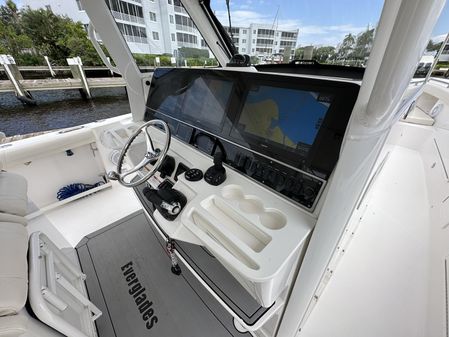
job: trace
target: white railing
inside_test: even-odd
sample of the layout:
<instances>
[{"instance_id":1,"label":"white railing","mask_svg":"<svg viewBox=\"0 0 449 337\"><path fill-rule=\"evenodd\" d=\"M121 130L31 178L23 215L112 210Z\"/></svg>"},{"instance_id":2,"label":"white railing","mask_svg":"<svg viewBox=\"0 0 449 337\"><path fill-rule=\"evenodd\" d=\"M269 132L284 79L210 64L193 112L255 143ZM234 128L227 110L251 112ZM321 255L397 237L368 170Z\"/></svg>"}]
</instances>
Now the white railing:
<instances>
[{"instance_id":1,"label":"white railing","mask_svg":"<svg viewBox=\"0 0 449 337\"><path fill-rule=\"evenodd\" d=\"M126 14L112 10L111 11L111 12L114 18L125 21L143 24L144 26L145 22L143 18L127 14Z\"/></svg>"},{"instance_id":2,"label":"white railing","mask_svg":"<svg viewBox=\"0 0 449 337\"><path fill-rule=\"evenodd\" d=\"M148 42L147 38L143 37L127 35L123 34L125 35L123 35L126 41L131 42L138 43L147 44Z\"/></svg>"},{"instance_id":3,"label":"white railing","mask_svg":"<svg viewBox=\"0 0 449 337\"><path fill-rule=\"evenodd\" d=\"M174 8L175 12L180 13L186 14L188 15L187 11L182 7L178 6L175 5Z\"/></svg>"},{"instance_id":4,"label":"white railing","mask_svg":"<svg viewBox=\"0 0 449 337\"><path fill-rule=\"evenodd\" d=\"M185 47L198 48L198 45L196 43L182 42L178 41L178 46Z\"/></svg>"},{"instance_id":5,"label":"white railing","mask_svg":"<svg viewBox=\"0 0 449 337\"><path fill-rule=\"evenodd\" d=\"M190 32L195 33L196 31L196 29L192 27L184 25L176 24L176 29L178 30Z\"/></svg>"}]
</instances>

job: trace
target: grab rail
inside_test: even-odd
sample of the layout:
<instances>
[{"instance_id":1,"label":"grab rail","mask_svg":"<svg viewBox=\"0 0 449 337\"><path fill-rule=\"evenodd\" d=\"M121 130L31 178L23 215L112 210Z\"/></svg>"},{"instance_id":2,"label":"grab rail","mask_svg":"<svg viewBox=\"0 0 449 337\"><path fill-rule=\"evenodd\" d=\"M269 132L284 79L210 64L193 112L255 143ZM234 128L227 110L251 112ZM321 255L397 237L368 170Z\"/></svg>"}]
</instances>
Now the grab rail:
<instances>
[{"instance_id":1,"label":"grab rail","mask_svg":"<svg viewBox=\"0 0 449 337\"><path fill-rule=\"evenodd\" d=\"M88 26L88 34L91 41L93 45L100 57L103 62L111 71L121 75L121 73L118 69L118 68L112 65L99 44L96 38L95 32L95 28L91 22L90 22Z\"/></svg>"}]
</instances>

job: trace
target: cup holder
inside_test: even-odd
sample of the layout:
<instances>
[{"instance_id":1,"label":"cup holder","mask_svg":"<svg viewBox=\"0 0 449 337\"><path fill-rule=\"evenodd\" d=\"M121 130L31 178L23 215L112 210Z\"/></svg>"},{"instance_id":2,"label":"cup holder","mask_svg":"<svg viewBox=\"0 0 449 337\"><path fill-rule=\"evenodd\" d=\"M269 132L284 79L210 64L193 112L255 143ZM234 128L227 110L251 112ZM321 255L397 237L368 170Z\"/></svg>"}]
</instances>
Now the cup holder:
<instances>
[{"instance_id":1,"label":"cup holder","mask_svg":"<svg viewBox=\"0 0 449 337\"><path fill-rule=\"evenodd\" d=\"M268 210L259 215L260 222L263 226L270 229L277 230L283 228L286 224L286 219L285 215L275 210Z\"/></svg>"},{"instance_id":2,"label":"cup holder","mask_svg":"<svg viewBox=\"0 0 449 337\"><path fill-rule=\"evenodd\" d=\"M239 208L243 211L249 213L260 213L264 211L264 207L262 202L255 197L251 196L245 196L243 200L241 200L239 204Z\"/></svg>"},{"instance_id":3,"label":"cup holder","mask_svg":"<svg viewBox=\"0 0 449 337\"><path fill-rule=\"evenodd\" d=\"M222 191L222 196L227 199L235 200L239 200L243 198L245 196L241 187L237 185L227 185L229 186L225 186Z\"/></svg>"},{"instance_id":4,"label":"cup holder","mask_svg":"<svg viewBox=\"0 0 449 337\"><path fill-rule=\"evenodd\" d=\"M277 230L282 228L287 224L287 220L284 214L278 210L275 209L265 208L263 202L257 197L253 195L245 195L242 188L238 185L226 185L222 190L222 195L225 199L237 201L240 210L248 214L258 214L260 223L266 228L273 230Z\"/></svg>"}]
</instances>

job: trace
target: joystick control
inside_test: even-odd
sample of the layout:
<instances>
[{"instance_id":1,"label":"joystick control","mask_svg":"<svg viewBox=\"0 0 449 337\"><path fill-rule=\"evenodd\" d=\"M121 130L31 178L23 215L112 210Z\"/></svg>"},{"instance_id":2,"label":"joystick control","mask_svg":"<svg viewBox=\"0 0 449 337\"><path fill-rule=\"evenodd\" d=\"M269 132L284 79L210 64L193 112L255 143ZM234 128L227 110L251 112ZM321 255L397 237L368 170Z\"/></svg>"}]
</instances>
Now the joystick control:
<instances>
[{"instance_id":1,"label":"joystick control","mask_svg":"<svg viewBox=\"0 0 449 337\"><path fill-rule=\"evenodd\" d=\"M206 182L214 186L218 186L226 180L226 171L224 167L223 166L223 162L224 156L222 152L216 152L214 156L214 165L208 168L206 172L205 173L204 178Z\"/></svg>"}]
</instances>

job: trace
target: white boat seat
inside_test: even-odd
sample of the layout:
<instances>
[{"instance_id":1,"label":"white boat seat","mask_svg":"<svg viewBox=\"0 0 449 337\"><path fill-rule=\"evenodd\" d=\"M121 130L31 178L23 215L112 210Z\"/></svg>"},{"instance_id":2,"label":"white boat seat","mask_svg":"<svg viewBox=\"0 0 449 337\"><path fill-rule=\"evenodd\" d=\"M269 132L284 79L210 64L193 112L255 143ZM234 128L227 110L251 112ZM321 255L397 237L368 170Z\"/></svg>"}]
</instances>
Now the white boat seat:
<instances>
[{"instance_id":1,"label":"white boat seat","mask_svg":"<svg viewBox=\"0 0 449 337\"><path fill-rule=\"evenodd\" d=\"M24 306L27 300L28 280L27 255L28 243L28 234L26 229L22 224L11 222L0 222L0 316L13 315L17 314Z\"/></svg>"},{"instance_id":2,"label":"white boat seat","mask_svg":"<svg viewBox=\"0 0 449 337\"><path fill-rule=\"evenodd\" d=\"M27 182L25 178L17 174L12 173L8 172L0 172L0 212L5 213L22 216L25 216L27 213Z\"/></svg>"},{"instance_id":3,"label":"white boat seat","mask_svg":"<svg viewBox=\"0 0 449 337\"><path fill-rule=\"evenodd\" d=\"M18 315L0 317L0 336L11 337L22 336L29 330L28 325L29 321L25 315L21 314L16 314Z\"/></svg>"},{"instance_id":4,"label":"white boat seat","mask_svg":"<svg viewBox=\"0 0 449 337\"><path fill-rule=\"evenodd\" d=\"M0 222L10 222L20 224L24 226L28 225L27 224L27 220L25 217L11 214L5 213L1 213L0 211Z\"/></svg>"}]
</instances>

